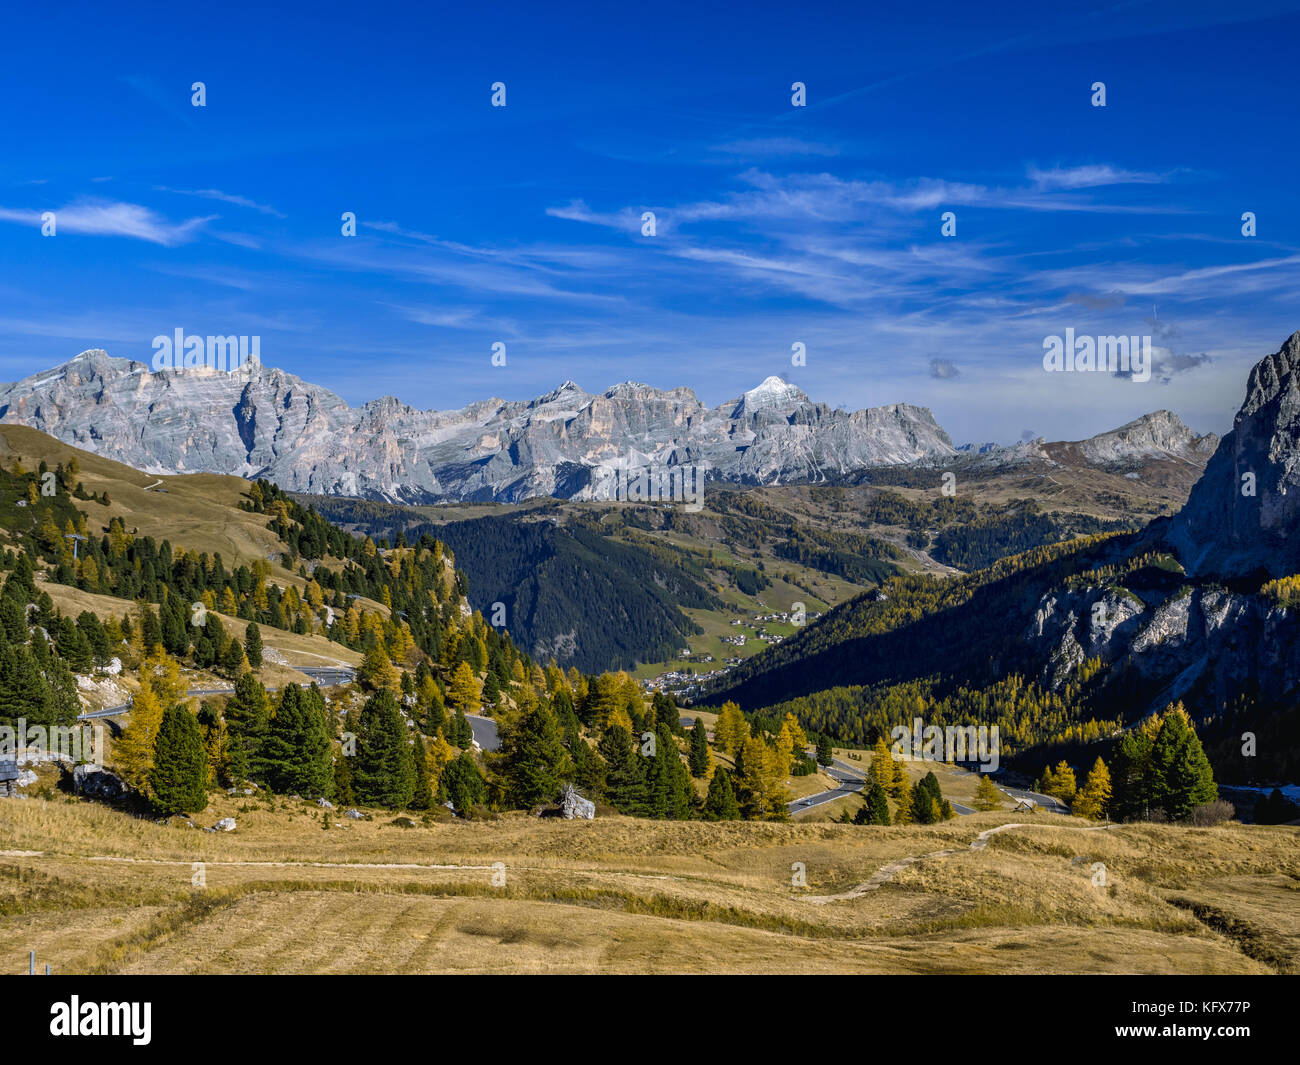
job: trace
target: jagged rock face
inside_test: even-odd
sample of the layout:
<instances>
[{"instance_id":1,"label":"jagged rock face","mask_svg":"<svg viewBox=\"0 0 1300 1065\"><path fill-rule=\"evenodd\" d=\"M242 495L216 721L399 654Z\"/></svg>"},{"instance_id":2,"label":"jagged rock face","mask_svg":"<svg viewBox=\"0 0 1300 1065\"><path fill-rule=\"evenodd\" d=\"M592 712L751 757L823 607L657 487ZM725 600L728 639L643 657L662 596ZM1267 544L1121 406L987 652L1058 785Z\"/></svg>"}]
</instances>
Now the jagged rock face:
<instances>
[{"instance_id":1,"label":"jagged rock face","mask_svg":"<svg viewBox=\"0 0 1300 1065\"><path fill-rule=\"evenodd\" d=\"M1027 641L1044 647L1048 652L1040 681L1046 686L1057 691L1071 678L1078 666L1088 659L1098 657L1108 660L1127 635L1131 639L1135 633L1143 612L1141 604L1112 590L1091 589L1086 591L1051 593L1041 601L1026 634Z\"/></svg>"},{"instance_id":2,"label":"jagged rock face","mask_svg":"<svg viewBox=\"0 0 1300 1065\"><path fill-rule=\"evenodd\" d=\"M664 391L629 382L594 396L570 382L535 400L515 403L493 398L456 411L419 411L387 396L354 409L334 394L273 368L252 362L230 373L206 369L153 372L143 364L93 350L56 369L0 388L0 420L30 425L71 444L152 473L215 472L267 478L289 490L414 502L445 500L513 501L536 496L592 498L595 468L629 462L711 467L710 477L747 484L830 480L852 470L954 455L952 443L927 409L901 404L850 413L813 402L797 388L773 377L737 399L710 410L687 388Z\"/></svg>"},{"instance_id":3,"label":"jagged rock face","mask_svg":"<svg viewBox=\"0 0 1300 1065\"><path fill-rule=\"evenodd\" d=\"M1150 712L1181 699L1204 714L1222 712L1244 694L1261 705L1294 706L1300 699L1300 611L1280 606L1268 596L1230 591L1199 581L1181 583L1171 594L1140 597L1110 588L1052 592L1040 602L1023 637L1044 662L1039 680L1059 691L1085 658L1100 657L1109 667L1103 689L1117 692L1116 705L1129 704L1135 695ZM1229 434L1222 439L1183 509L1174 517L1151 524L1137 550L1174 549L1190 577L1237 578L1292 575L1300 571L1300 536L1295 535L1300 503L1300 336L1298 332L1275 354L1259 362L1250 373L1246 399ZM1147 442L1180 443L1178 428L1156 422L1140 429ZM1120 449L1134 444L1133 424L1109 435ZM1183 439L1184 457L1195 459L1185 451L1202 445ZM1242 477L1253 474L1253 494Z\"/></svg>"},{"instance_id":4,"label":"jagged rock face","mask_svg":"<svg viewBox=\"0 0 1300 1065\"><path fill-rule=\"evenodd\" d=\"M1300 429L1300 335L1298 331L1274 354L1263 359L1250 371L1245 402L1236 416L1233 429L1223 438L1183 509L1174 517L1163 534L1190 574L1197 576L1244 576L1262 571L1275 578L1300 572Z\"/></svg>"},{"instance_id":5,"label":"jagged rock face","mask_svg":"<svg viewBox=\"0 0 1300 1065\"><path fill-rule=\"evenodd\" d=\"M1099 657L1111 667L1107 682L1123 690L1144 692L1145 712L1158 711L1174 701L1187 698L1192 709L1217 710L1230 706L1241 692L1249 692L1266 704L1284 705L1300 697L1300 612L1281 607L1264 597L1186 585L1177 593L1150 604L1100 588L1044 596L1025 634L1026 641L1040 651L1045 664L1038 680L1046 687L1061 691L1084 658ZM1126 697L1116 699L1116 706L1129 703Z\"/></svg>"}]
</instances>

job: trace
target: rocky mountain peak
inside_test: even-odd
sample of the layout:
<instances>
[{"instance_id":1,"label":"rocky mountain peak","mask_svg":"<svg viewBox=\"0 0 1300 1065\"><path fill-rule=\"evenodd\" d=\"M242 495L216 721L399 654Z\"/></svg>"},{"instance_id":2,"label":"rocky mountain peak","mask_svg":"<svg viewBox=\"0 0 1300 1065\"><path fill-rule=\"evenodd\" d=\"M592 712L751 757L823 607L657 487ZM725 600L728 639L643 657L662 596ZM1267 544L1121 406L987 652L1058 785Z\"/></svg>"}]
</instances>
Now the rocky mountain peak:
<instances>
[{"instance_id":1,"label":"rocky mountain peak","mask_svg":"<svg viewBox=\"0 0 1300 1065\"><path fill-rule=\"evenodd\" d=\"M1089 462L1104 465L1163 456L1188 461L1204 462L1217 446L1220 439L1214 434L1197 434L1169 410L1157 410L1143 415L1115 429L1095 435L1077 445Z\"/></svg>"},{"instance_id":2,"label":"rocky mountain peak","mask_svg":"<svg viewBox=\"0 0 1300 1065\"><path fill-rule=\"evenodd\" d=\"M1253 367L1248 379L1246 400L1236 417L1236 424L1260 411L1265 407L1289 395L1293 404L1297 388L1297 371L1300 367L1300 330L1289 337L1278 352L1263 359Z\"/></svg>"},{"instance_id":3,"label":"rocky mountain peak","mask_svg":"<svg viewBox=\"0 0 1300 1065\"><path fill-rule=\"evenodd\" d=\"M1300 573L1300 536L1295 535L1300 518L1300 335L1298 331L1275 353L1259 361L1249 374L1246 398L1235 419L1234 427L1222 440L1185 505L1162 532L1190 574L1232 577L1261 573L1276 577Z\"/></svg>"},{"instance_id":4,"label":"rocky mountain peak","mask_svg":"<svg viewBox=\"0 0 1300 1065\"><path fill-rule=\"evenodd\" d=\"M571 398L581 401L587 399L587 393L572 380L566 380L557 387L534 401L535 405L541 405L562 399Z\"/></svg>"},{"instance_id":5,"label":"rocky mountain peak","mask_svg":"<svg viewBox=\"0 0 1300 1065\"><path fill-rule=\"evenodd\" d=\"M737 402L732 413L732 418L741 418L758 411L793 408L810 402L808 397L801 389L777 376L768 376L759 385L743 394Z\"/></svg>"}]
</instances>

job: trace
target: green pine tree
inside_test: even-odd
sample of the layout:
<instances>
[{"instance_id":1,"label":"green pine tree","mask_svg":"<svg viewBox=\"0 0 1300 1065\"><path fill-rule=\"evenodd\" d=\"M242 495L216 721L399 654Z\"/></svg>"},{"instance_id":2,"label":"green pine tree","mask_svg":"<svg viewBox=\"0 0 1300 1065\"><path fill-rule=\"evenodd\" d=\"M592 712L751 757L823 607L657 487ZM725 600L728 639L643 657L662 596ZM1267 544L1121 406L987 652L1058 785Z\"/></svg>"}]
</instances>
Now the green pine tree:
<instances>
[{"instance_id":1,"label":"green pine tree","mask_svg":"<svg viewBox=\"0 0 1300 1065\"><path fill-rule=\"evenodd\" d=\"M650 816L655 818L681 820L689 817L692 792L688 770L681 760L675 739L668 722L661 722L655 726L654 758L649 759L646 777L646 789Z\"/></svg>"},{"instance_id":2,"label":"green pine tree","mask_svg":"<svg viewBox=\"0 0 1300 1065\"><path fill-rule=\"evenodd\" d=\"M864 825L891 825L891 819L887 796L883 788L877 780L871 779L864 794L864 804L858 811L853 820L853 824Z\"/></svg>"},{"instance_id":3,"label":"green pine tree","mask_svg":"<svg viewBox=\"0 0 1300 1065\"><path fill-rule=\"evenodd\" d=\"M570 740L568 745L573 765L573 782L585 796L595 801L604 797L606 784L606 766L603 760L586 740L575 734Z\"/></svg>"},{"instance_id":4,"label":"green pine tree","mask_svg":"<svg viewBox=\"0 0 1300 1065\"><path fill-rule=\"evenodd\" d=\"M263 744L260 759L266 781L273 790L286 794L296 794L306 797L325 797L330 794L333 782L332 743L323 699L315 685L306 689L290 683L283 691Z\"/></svg>"},{"instance_id":5,"label":"green pine tree","mask_svg":"<svg viewBox=\"0 0 1300 1065\"><path fill-rule=\"evenodd\" d=\"M245 673L236 681L234 694L227 703L223 714L227 728L229 747L229 762L231 777L237 781L251 779L266 780L261 762L261 749L270 725L270 699L263 685L250 673Z\"/></svg>"},{"instance_id":6,"label":"green pine tree","mask_svg":"<svg viewBox=\"0 0 1300 1065\"><path fill-rule=\"evenodd\" d=\"M1143 731L1134 729L1124 733L1115 747L1113 756L1111 814L1114 819L1121 821L1130 821L1144 816L1149 807L1147 780L1152 748L1152 738Z\"/></svg>"},{"instance_id":7,"label":"green pine tree","mask_svg":"<svg viewBox=\"0 0 1300 1065\"><path fill-rule=\"evenodd\" d=\"M413 795L408 805L411 810L430 810L434 803L425 745L421 736L416 733L412 750L415 771Z\"/></svg>"},{"instance_id":8,"label":"green pine tree","mask_svg":"<svg viewBox=\"0 0 1300 1065\"><path fill-rule=\"evenodd\" d=\"M523 715L516 726L508 730L503 738L504 769L512 799L520 806L531 807L558 799L563 784L573 776L573 762L563 744L558 721L552 708L544 702L539 702Z\"/></svg>"},{"instance_id":9,"label":"green pine tree","mask_svg":"<svg viewBox=\"0 0 1300 1065\"><path fill-rule=\"evenodd\" d=\"M237 640L229 639L224 652L221 656L222 673L235 680L247 670L246 655Z\"/></svg>"},{"instance_id":10,"label":"green pine tree","mask_svg":"<svg viewBox=\"0 0 1300 1065\"><path fill-rule=\"evenodd\" d=\"M253 670L262 667L263 657L263 646L259 628L256 623L250 622L246 628L244 648L248 664Z\"/></svg>"},{"instance_id":11,"label":"green pine tree","mask_svg":"<svg viewBox=\"0 0 1300 1065\"><path fill-rule=\"evenodd\" d=\"M470 749L473 741L473 734L472 727L465 714L464 709L459 707L450 725L450 734L446 737L451 744L464 750Z\"/></svg>"},{"instance_id":12,"label":"green pine tree","mask_svg":"<svg viewBox=\"0 0 1300 1065\"><path fill-rule=\"evenodd\" d=\"M700 718L696 718L691 731L689 761L691 775L697 778L703 778L708 771L709 763L709 755L705 722Z\"/></svg>"},{"instance_id":13,"label":"green pine tree","mask_svg":"<svg viewBox=\"0 0 1300 1065\"><path fill-rule=\"evenodd\" d=\"M416 779L416 770L407 728L394 697L387 689L381 689L368 699L362 710L357 738L356 761L353 767L353 788L360 802L367 805L394 808L405 808L413 797Z\"/></svg>"},{"instance_id":14,"label":"green pine tree","mask_svg":"<svg viewBox=\"0 0 1300 1065\"><path fill-rule=\"evenodd\" d=\"M732 784L731 776L725 768L717 766L710 782L704 806L704 818L710 821L728 821L740 819L740 810Z\"/></svg>"},{"instance_id":15,"label":"green pine tree","mask_svg":"<svg viewBox=\"0 0 1300 1065\"><path fill-rule=\"evenodd\" d=\"M155 808L165 816L180 813L196 813L206 808L208 803L205 787L208 774L207 756L199 726L194 716L183 706L176 704L165 711L154 745L154 763L149 776Z\"/></svg>"},{"instance_id":16,"label":"green pine tree","mask_svg":"<svg viewBox=\"0 0 1300 1065\"><path fill-rule=\"evenodd\" d=\"M943 818L943 800L937 778L932 771L926 774L913 790L911 811L913 822L920 824L933 824Z\"/></svg>"},{"instance_id":17,"label":"green pine tree","mask_svg":"<svg viewBox=\"0 0 1300 1065\"><path fill-rule=\"evenodd\" d=\"M441 785L457 813L464 815L473 807L482 803L486 796L486 784L472 753L464 750L444 768L441 780Z\"/></svg>"},{"instance_id":18,"label":"green pine tree","mask_svg":"<svg viewBox=\"0 0 1300 1065\"><path fill-rule=\"evenodd\" d=\"M335 801L340 805L355 806L357 801L352 785L351 758L340 753L333 758L333 793Z\"/></svg>"},{"instance_id":19,"label":"green pine tree","mask_svg":"<svg viewBox=\"0 0 1300 1065\"><path fill-rule=\"evenodd\" d=\"M1166 713L1152 747L1150 763L1148 792L1151 805L1160 807L1171 820L1186 820L1195 807L1215 801L1219 795L1211 767L1189 718L1181 705L1177 704Z\"/></svg>"},{"instance_id":20,"label":"green pine tree","mask_svg":"<svg viewBox=\"0 0 1300 1065\"><path fill-rule=\"evenodd\" d=\"M606 765L606 792L609 802L622 813L634 816L646 814L647 809L644 759L640 756L639 748L634 747L632 736L621 725L615 724L607 728L599 743L598 750Z\"/></svg>"}]
</instances>

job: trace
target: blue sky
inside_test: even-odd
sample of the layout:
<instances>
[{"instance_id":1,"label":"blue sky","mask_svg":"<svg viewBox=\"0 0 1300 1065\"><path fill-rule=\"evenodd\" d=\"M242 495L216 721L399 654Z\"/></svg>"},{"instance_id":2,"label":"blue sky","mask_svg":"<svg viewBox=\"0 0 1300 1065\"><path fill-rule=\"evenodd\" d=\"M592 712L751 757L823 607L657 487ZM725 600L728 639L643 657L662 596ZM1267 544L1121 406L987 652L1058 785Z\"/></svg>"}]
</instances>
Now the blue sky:
<instances>
[{"instance_id":1,"label":"blue sky","mask_svg":"<svg viewBox=\"0 0 1300 1065\"><path fill-rule=\"evenodd\" d=\"M712 406L778 373L829 404L853 408L902 401L930 406L957 442L1086 436L1157 408L1173 409L1198 430L1225 431L1243 395L1247 368L1300 326L1300 206L1297 202L1300 0L1272 3L956 4L536 5L301 5L139 5L98 11L31 5L8 12L0 85L5 101L0 169L0 377L17 380L93 347L148 362L153 336L173 332L260 335L262 359L360 402L390 393L418 407L452 408L486 397L530 398L570 378L593 392L625 379L692 388ZM1152 334L1158 369L1150 382L1042 371L1043 338L1072 327L1078 334ZM192 82L206 83L207 107L190 106ZM791 107L792 82L807 84L807 107ZM357 237L340 235L342 212L357 214ZM942 212L956 213L957 236L941 237ZM1257 236L1241 236L1242 212L1256 212ZM56 213L57 236L40 235L43 211ZM807 366L790 366L792 343L806 344ZM491 107L491 86L504 81L507 107ZM1093 82L1106 83L1106 108L1091 106ZM507 366L489 363L495 341L507 344ZM645 210L656 213L657 235L640 234Z\"/></svg>"}]
</instances>

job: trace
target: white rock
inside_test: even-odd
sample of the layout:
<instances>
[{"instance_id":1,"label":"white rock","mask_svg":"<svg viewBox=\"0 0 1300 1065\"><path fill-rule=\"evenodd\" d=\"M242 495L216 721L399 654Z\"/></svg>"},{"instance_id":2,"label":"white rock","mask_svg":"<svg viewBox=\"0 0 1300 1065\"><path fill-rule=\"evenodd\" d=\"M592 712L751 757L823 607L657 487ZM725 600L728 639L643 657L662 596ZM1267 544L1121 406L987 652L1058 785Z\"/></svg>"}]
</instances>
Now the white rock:
<instances>
[{"instance_id":1,"label":"white rock","mask_svg":"<svg viewBox=\"0 0 1300 1065\"><path fill-rule=\"evenodd\" d=\"M595 804L578 793L571 783L565 789L562 799L562 807L565 819L595 819Z\"/></svg>"}]
</instances>

